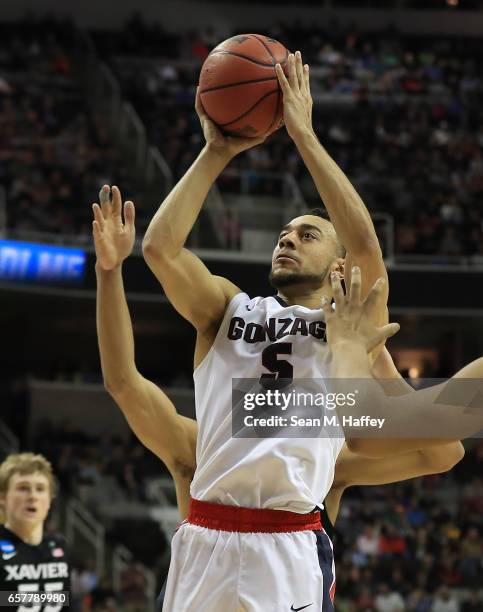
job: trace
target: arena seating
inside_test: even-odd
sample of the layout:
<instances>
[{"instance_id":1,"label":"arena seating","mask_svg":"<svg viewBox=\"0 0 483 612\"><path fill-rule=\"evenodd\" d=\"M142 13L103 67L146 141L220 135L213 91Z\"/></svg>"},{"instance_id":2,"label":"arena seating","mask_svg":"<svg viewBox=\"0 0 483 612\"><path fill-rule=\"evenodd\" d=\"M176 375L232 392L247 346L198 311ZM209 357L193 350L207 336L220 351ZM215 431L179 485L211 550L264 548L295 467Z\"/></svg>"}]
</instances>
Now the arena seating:
<instances>
[{"instance_id":1,"label":"arena seating","mask_svg":"<svg viewBox=\"0 0 483 612\"><path fill-rule=\"evenodd\" d=\"M278 24L272 33L293 50L300 49L311 66L315 129L323 143L356 185L371 211L391 213L396 223L396 253L482 256L483 246L479 202L483 189L483 133L480 128L482 87L481 69L474 58L481 49L481 42L474 40L404 37L395 31L366 35L356 31L339 31L336 24L327 32L303 29L299 24L285 26ZM120 34L92 33L97 45L109 60L123 87L124 95L131 100L148 127L149 137L161 150L177 178L184 173L200 149L201 141L198 122L193 109L194 89L200 64L214 45L229 33L209 30L175 38L137 18ZM251 195L280 195L277 183L268 173L293 173L307 203L312 206L319 201L311 180L287 134L281 129L264 146L240 156L229 166L238 170L255 187ZM228 191L232 180L227 172L219 181L221 192Z\"/></svg>"}]
</instances>

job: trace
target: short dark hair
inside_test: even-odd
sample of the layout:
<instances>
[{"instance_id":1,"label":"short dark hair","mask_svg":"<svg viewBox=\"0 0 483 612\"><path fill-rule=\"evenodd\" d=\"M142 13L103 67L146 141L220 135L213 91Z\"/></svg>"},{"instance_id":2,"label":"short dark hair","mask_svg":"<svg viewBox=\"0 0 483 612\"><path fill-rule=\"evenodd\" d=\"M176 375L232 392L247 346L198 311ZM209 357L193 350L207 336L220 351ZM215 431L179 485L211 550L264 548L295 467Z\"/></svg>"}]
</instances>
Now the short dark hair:
<instances>
[{"instance_id":1,"label":"short dark hair","mask_svg":"<svg viewBox=\"0 0 483 612\"><path fill-rule=\"evenodd\" d=\"M316 216L328 221L333 225L328 214L326 209L318 207L308 210L306 214ZM337 257L345 258L346 254L346 250L336 233L337 241Z\"/></svg>"},{"instance_id":2,"label":"short dark hair","mask_svg":"<svg viewBox=\"0 0 483 612\"><path fill-rule=\"evenodd\" d=\"M330 218L325 208L322 208L319 207L308 210L306 214L317 216L326 220L330 221Z\"/></svg>"}]
</instances>

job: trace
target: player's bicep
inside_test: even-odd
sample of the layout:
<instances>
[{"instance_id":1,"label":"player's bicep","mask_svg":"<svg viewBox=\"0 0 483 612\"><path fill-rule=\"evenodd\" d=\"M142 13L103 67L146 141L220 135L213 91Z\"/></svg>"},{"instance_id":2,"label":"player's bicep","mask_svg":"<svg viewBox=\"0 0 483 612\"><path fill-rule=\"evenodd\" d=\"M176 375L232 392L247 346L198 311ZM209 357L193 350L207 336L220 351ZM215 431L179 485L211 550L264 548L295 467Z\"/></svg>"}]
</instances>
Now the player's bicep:
<instances>
[{"instance_id":1,"label":"player's bicep","mask_svg":"<svg viewBox=\"0 0 483 612\"><path fill-rule=\"evenodd\" d=\"M114 398L126 418L131 429L142 443L165 463L171 469L175 464L191 465L194 469L195 459L191 433L186 426L185 418L178 414L174 405L165 393L152 382L139 375L130 385L124 388L122 392Z\"/></svg>"},{"instance_id":2,"label":"player's bicep","mask_svg":"<svg viewBox=\"0 0 483 612\"><path fill-rule=\"evenodd\" d=\"M222 319L227 305L233 296L240 291L235 285L226 279L213 275L198 257L187 249L182 249L179 254L174 257L166 258L156 253L145 252L145 258L149 266L163 287L167 297L176 310L195 327L198 331L203 332Z\"/></svg>"}]
</instances>

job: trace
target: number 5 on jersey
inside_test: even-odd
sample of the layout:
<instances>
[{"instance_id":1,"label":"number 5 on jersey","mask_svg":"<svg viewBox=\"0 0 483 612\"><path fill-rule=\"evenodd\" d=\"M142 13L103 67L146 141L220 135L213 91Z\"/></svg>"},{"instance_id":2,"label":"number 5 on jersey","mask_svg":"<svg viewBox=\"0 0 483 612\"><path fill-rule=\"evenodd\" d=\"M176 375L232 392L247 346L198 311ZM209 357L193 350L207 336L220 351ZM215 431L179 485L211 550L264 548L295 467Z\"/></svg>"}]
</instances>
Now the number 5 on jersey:
<instances>
[{"instance_id":1,"label":"number 5 on jersey","mask_svg":"<svg viewBox=\"0 0 483 612\"><path fill-rule=\"evenodd\" d=\"M260 377L260 384L267 389L283 388L289 385L293 382L293 367L291 363L285 359L279 357L292 354L292 343L289 342L271 344L265 348L262 354L262 366L271 373L263 373Z\"/></svg>"}]
</instances>

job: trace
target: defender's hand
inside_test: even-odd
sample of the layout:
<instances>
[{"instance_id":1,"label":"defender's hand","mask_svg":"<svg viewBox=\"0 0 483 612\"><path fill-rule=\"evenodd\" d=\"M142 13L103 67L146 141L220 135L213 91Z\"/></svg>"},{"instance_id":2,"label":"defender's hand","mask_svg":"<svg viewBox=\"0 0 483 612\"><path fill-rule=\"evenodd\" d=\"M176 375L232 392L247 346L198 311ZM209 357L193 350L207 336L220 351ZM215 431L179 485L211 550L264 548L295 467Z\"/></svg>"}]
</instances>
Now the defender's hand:
<instances>
[{"instance_id":1,"label":"defender's hand","mask_svg":"<svg viewBox=\"0 0 483 612\"><path fill-rule=\"evenodd\" d=\"M208 116L203 107L200 96L198 86L197 90L195 106L201 125L208 148L214 152L225 158L227 162L241 152L264 142L266 139L278 126L277 126L270 132L260 137L252 138L229 136L225 136L222 132Z\"/></svg>"},{"instance_id":2,"label":"defender's hand","mask_svg":"<svg viewBox=\"0 0 483 612\"><path fill-rule=\"evenodd\" d=\"M103 270L111 270L121 264L123 260L129 256L133 249L135 237L135 210L133 202L129 201L125 202L123 207L124 223L121 215L122 205L121 193L116 186L112 186L112 203L109 197L111 190L108 185L104 185L99 194L100 206L96 203L92 205L94 214L93 229L94 244L98 263Z\"/></svg>"},{"instance_id":3,"label":"defender's hand","mask_svg":"<svg viewBox=\"0 0 483 612\"><path fill-rule=\"evenodd\" d=\"M280 86L283 93L283 114L285 126L291 138L295 141L300 137L308 133L313 132L312 121L312 99L310 89L309 68L308 64L303 65L301 54L298 50L295 55L291 53L288 58L288 80L281 66L279 63L275 67Z\"/></svg>"},{"instance_id":4,"label":"defender's hand","mask_svg":"<svg viewBox=\"0 0 483 612\"><path fill-rule=\"evenodd\" d=\"M350 291L349 296L344 294L339 274L335 272L331 274L331 280L335 303L335 309L333 309L327 297L322 298L322 307L325 313L328 345L332 349L341 342L346 345L353 344L362 345L368 353L399 331L400 327L397 323L388 324L382 327L376 327L373 322L373 311L377 308L379 300L384 298L382 291L385 280L379 277L363 303L360 298L361 290L361 269L355 266L352 270Z\"/></svg>"}]
</instances>

